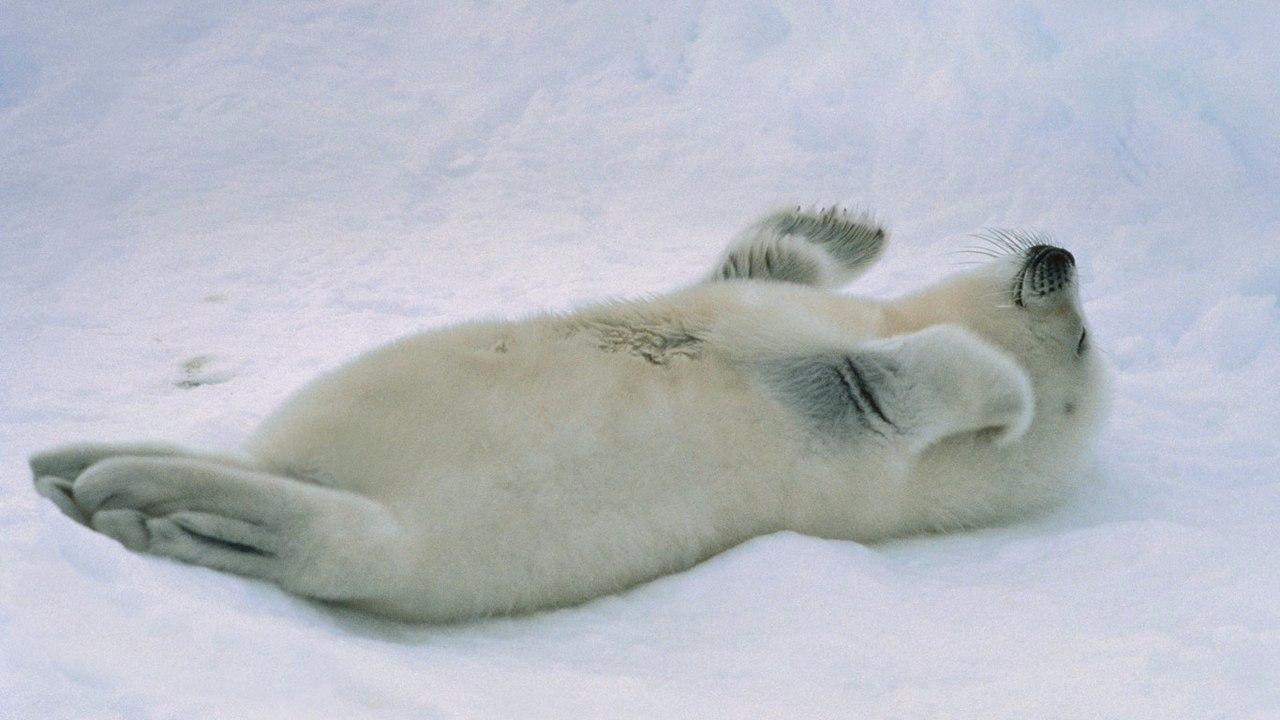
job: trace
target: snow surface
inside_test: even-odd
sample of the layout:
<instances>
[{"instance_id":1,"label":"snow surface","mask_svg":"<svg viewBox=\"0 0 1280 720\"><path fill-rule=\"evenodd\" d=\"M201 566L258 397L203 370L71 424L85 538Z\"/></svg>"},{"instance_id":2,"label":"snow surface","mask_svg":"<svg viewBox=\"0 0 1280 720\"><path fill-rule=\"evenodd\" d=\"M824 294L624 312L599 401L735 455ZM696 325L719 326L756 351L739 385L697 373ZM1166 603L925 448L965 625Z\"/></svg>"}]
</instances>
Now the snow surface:
<instances>
[{"instance_id":1,"label":"snow surface","mask_svg":"<svg viewBox=\"0 0 1280 720\"><path fill-rule=\"evenodd\" d=\"M543 717L1280 718L1280 195L1280 12L1261 3L907 3L641 2L501 3L331 2L106 3L3 0L0 7L0 718L539 718ZM1006 527L868 546L784 534L754 540L690 571L577 608L451 627L406 626L328 610L262 584L135 554L68 521L32 491L24 461L33 450L69 440L159 438L229 449L293 387L361 350L419 328L676 287L700 275L734 229L777 202L842 203L873 209L895 229L894 247L857 292L890 295L952 271L970 232L987 225L1048 230L1081 259L1095 340L1117 366L1115 413L1083 491L1060 511Z\"/></svg>"}]
</instances>

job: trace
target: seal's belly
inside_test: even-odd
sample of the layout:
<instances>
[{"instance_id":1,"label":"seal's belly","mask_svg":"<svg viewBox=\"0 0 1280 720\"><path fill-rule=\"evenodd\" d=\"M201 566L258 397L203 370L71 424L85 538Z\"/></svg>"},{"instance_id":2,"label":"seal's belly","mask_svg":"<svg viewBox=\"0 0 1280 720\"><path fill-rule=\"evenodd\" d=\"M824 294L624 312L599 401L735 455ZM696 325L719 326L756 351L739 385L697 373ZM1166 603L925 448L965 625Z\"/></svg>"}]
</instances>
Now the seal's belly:
<instances>
[{"instance_id":1,"label":"seal's belly","mask_svg":"<svg viewBox=\"0 0 1280 720\"><path fill-rule=\"evenodd\" d=\"M679 342L656 357L653 343L619 341L602 344L598 335L568 331L547 322L478 325L413 337L377 351L308 386L265 423L250 443L250 451L271 468L323 484L354 490L412 515L441 505L457 508L503 500L531 510L543 504L559 513L668 500L693 494L714 495L723 482L742 484L742 475L769 480L789 473L800 451L787 412L760 393L750 376L706 349ZM738 491L711 504L734 503L755 493Z\"/></svg>"}]
</instances>

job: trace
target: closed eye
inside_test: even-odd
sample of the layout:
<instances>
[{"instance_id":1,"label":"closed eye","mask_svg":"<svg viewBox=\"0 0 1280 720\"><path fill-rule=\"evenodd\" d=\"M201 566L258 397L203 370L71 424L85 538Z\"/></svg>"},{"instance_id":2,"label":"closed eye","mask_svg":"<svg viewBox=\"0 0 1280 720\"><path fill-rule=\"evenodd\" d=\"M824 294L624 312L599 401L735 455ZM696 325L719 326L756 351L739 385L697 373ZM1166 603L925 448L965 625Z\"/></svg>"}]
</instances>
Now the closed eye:
<instances>
[{"instance_id":1,"label":"closed eye","mask_svg":"<svg viewBox=\"0 0 1280 720\"><path fill-rule=\"evenodd\" d=\"M1076 350L1077 357L1082 355L1088 350L1087 333L1087 329L1083 329L1079 339Z\"/></svg>"}]
</instances>

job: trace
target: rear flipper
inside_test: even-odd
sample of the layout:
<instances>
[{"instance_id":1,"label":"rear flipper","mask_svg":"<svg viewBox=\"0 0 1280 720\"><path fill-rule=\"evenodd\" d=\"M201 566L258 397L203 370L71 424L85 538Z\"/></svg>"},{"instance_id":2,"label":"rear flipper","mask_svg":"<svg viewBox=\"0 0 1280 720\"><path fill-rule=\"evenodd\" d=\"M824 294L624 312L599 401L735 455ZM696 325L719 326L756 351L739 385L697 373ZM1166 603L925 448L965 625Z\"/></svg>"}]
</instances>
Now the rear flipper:
<instances>
[{"instance_id":1,"label":"rear flipper","mask_svg":"<svg viewBox=\"0 0 1280 720\"><path fill-rule=\"evenodd\" d=\"M246 576L271 581L294 593L322 600L394 606L394 590L402 585L404 552L400 527L384 507L367 498L205 458L175 457L115 456L93 463L71 480L50 475L37 476L37 485L61 482L70 492L58 488L60 509L132 549ZM40 463L42 471L51 469L47 463Z\"/></svg>"},{"instance_id":2,"label":"rear flipper","mask_svg":"<svg viewBox=\"0 0 1280 720\"><path fill-rule=\"evenodd\" d=\"M840 287L870 267L879 258L887 244L887 231L867 215L852 215L835 207L820 211L806 211L796 208L772 213L749 226L734 239L709 280L746 279L779 281L826 288Z\"/></svg>"},{"instance_id":3,"label":"rear flipper","mask_svg":"<svg viewBox=\"0 0 1280 720\"><path fill-rule=\"evenodd\" d=\"M75 443L62 445L33 455L29 461L37 491L53 502L67 515L82 524L89 525L89 520L77 507L72 497L72 483L90 466L108 458L124 456L141 457L175 457L200 458L232 466L248 468L253 467L250 461L191 451L176 445L156 442L139 442L135 443Z\"/></svg>"}]
</instances>

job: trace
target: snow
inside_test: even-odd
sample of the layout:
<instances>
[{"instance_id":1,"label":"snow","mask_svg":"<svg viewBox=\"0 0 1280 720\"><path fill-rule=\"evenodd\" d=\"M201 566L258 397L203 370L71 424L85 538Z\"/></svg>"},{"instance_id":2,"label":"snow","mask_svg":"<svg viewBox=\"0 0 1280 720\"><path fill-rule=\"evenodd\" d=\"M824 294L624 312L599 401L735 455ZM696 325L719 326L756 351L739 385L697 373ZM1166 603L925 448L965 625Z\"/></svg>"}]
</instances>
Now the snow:
<instances>
[{"instance_id":1,"label":"snow","mask_svg":"<svg viewBox=\"0 0 1280 720\"><path fill-rule=\"evenodd\" d=\"M607 2L478 4L393 2L0 3L0 672L0 718L552 717L1280 718L1280 263L1280 45L1280 15L1265 3L935 3ZM732 232L764 209L792 201L873 208L896 232L888 257L855 291L888 296L959 268L968 234L986 225L1047 230L1080 259L1095 343L1116 365L1115 411L1083 489L1061 510L1005 527L867 546L784 534L756 539L687 572L574 609L446 627L408 626L318 607L263 584L137 555L66 520L30 488L26 456L69 439L158 439L229 449L295 386L361 350L424 327L674 288L701 275Z\"/></svg>"}]
</instances>

